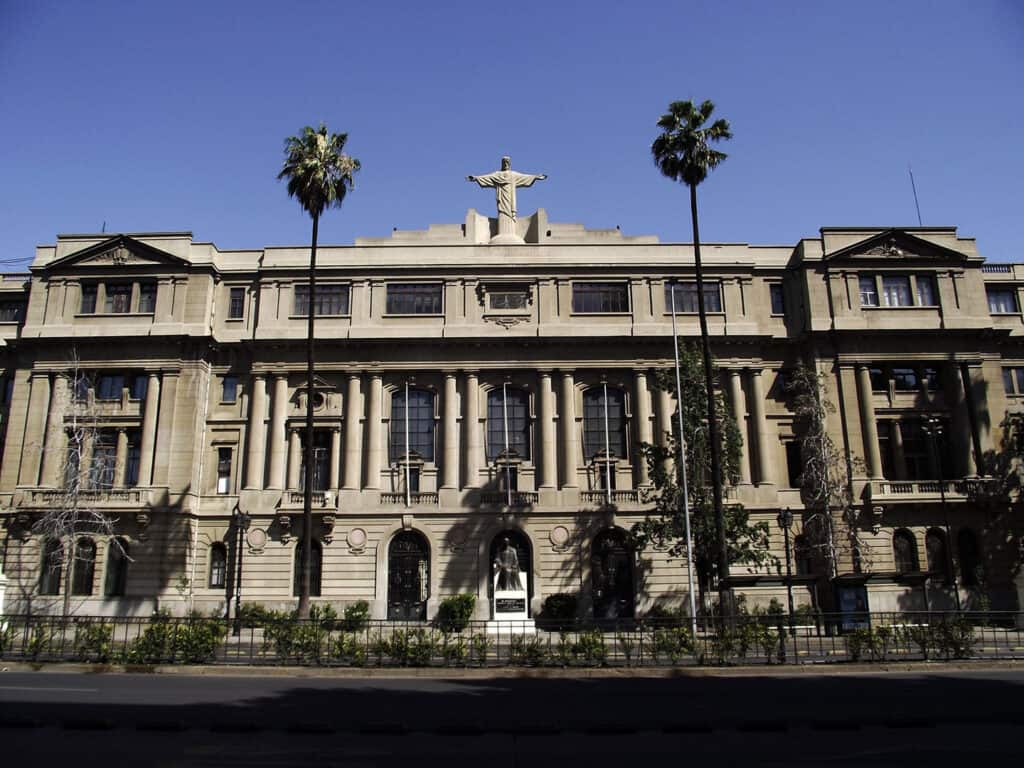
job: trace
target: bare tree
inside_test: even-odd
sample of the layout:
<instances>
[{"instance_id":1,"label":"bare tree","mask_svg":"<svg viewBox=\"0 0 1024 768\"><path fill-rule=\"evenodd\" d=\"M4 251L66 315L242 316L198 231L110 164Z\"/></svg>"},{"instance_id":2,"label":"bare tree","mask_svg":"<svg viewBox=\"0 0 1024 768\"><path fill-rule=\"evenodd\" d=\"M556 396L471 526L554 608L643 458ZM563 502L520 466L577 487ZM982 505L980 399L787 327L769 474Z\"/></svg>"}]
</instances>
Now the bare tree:
<instances>
[{"instance_id":1,"label":"bare tree","mask_svg":"<svg viewBox=\"0 0 1024 768\"><path fill-rule=\"evenodd\" d=\"M806 510L804 517L804 534L809 548L825 560L829 580L838 574L838 556L846 553L863 560L869 551L860 538L860 509L855 503L851 489L852 459L832 440L827 423L828 416L836 410L834 404L825 397L825 375L802 363L793 371L786 389L793 397L792 405L797 424L803 468L799 481Z\"/></svg>"}]
</instances>

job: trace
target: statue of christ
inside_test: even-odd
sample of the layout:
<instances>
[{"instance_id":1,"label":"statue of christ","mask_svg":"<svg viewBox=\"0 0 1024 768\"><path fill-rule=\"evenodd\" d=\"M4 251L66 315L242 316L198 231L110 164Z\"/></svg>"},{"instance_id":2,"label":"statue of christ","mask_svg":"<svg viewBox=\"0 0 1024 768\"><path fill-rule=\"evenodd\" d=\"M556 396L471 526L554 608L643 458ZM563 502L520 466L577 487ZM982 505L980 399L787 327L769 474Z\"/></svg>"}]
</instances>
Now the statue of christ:
<instances>
[{"instance_id":1,"label":"statue of christ","mask_svg":"<svg viewBox=\"0 0 1024 768\"><path fill-rule=\"evenodd\" d=\"M498 237L503 240L521 241L515 232L516 212L516 187L531 187L536 181L547 179L546 174L525 174L511 170L511 160L509 156L504 156L501 161L501 170L486 175L476 176L467 176L467 181L476 182L481 188L495 187L498 213Z\"/></svg>"}]
</instances>

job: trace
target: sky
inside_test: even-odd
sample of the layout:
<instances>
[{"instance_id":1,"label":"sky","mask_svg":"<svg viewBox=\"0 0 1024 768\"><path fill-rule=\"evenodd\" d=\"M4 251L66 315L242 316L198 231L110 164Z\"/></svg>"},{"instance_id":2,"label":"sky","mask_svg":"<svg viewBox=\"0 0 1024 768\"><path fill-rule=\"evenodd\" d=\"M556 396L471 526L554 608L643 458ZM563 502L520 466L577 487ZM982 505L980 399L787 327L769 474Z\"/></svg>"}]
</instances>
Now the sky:
<instances>
[{"instance_id":1,"label":"sky","mask_svg":"<svg viewBox=\"0 0 1024 768\"><path fill-rule=\"evenodd\" d=\"M977 238L980 253L992 261L1024 261L1020 238L1024 209L1024 4L1018 0L803 2L549 0L506 3L447 1L141 2L0 0L0 270L17 270L60 233L183 231L227 249L308 244L311 222L277 179L285 138L323 120L331 131L348 133L347 151L363 164L353 191L320 221L320 243L348 244L360 237L463 221L468 207L495 216L493 192L466 182L465 175L492 172L509 153L515 169L550 176L518 195L520 216L543 206L551 219L689 243L691 236L686 189L660 175L649 154L658 119L672 100L712 100L735 134L722 148L729 156L699 189L702 241L792 244L826 226L913 226L918 224L908 168L913 167L923 225L958 226L960 235Z\"/></svg>"}]
</instances>

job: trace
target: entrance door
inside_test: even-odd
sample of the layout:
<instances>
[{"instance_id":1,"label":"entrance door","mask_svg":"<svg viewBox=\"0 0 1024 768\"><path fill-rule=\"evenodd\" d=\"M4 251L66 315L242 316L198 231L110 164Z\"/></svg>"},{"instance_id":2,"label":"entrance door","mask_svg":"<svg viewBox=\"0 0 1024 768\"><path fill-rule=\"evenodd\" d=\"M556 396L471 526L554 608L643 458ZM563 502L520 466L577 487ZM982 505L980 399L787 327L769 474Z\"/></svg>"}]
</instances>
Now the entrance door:
<instances>
[{"instance_id":1,"label":"entrance door","mask_svg":"<svg viewBox=\"0 0 1024 768\"><path fill-rule=\"evenodd\" d=\"M634 554L624 531L620 529L610 529L599 534L592 544L591 571L594 619L611 619L632 618L634 614L634 572L633 568Z\"/></svg>"},{"instance_id":2,"label":"entrance door","mask_svg":"<svg viewBox=\"0 0 1024 768\"><path fill-rule=\"evenodd\" d=\"M405 531L394 536L389 548L388 620L426 620L426 602L429 595L429 556L427 543L421 534L411 531Z\"/></svg>"}]
</instances>

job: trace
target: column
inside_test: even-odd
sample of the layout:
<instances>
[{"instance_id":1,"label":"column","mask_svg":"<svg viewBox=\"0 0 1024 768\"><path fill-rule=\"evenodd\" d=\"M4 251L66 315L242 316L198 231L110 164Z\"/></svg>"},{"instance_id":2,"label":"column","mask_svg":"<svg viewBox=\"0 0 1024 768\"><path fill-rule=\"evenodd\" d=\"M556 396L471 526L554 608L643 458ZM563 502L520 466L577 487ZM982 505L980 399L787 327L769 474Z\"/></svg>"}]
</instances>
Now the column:
<instances>
[{"instance_id":1,"label":"column","mask_svg":"<svg viewBox=\"0 0 1024 768\"><path fill-rule=\"evenodd\" d=\"M474 372L467 372L465 380L465 422L466 438L466 472L465 487L470 488L479 487L479 459L481 451L481 444L478 375Z\"/></svg>"},{"instance_id":2,"label":"column","mask_svg":"<svg viewBox=\"0 0 1024 768\"><path fill-rule=\"evenodd\" d=\"M367 462L366 487L372 489L380 489L380 477L382 462L383 439L382 424L382 403L383 397L382 376L375 374L370 377L370 388L368 402L367 423Z\"/></svg>"},{"instance_id":3,"label":"column","mask_svg":"<svg viewBox=\"0 0 1024 768\"><path fill-rule=\"evenodd\" d=\"M991 418L985 394L989 383L985 380L982 364L967 364L963 368L967 385L967 400L971 410L972 441L976 457L983 457L989 454L993 448L991 433Z\"/></svg>"},{"instance_id":4,"label":"column","mask_svg":"<svg viewBox=\"0 0 1024 768\"><path fill-rule=\"evenodd\" d=\"M292 429L289 433L289 452L287 486L287 490L300 490L300 474L302 455L302 448L301 444L300 433L298 429Z\"/></svg>"},{"instance_id":5,"label":"column","mask_svg":"<svg viewBox=\"0 0 1024 768\"><path fill-rule=\"evenodd\" d=\"M575 406L575 386L572 372L563 372L561 393L560 412L563 449L563 472L562 485L566 488L578 488L577 467L577 448Z\"/></svg>"},{"instance_id":6,"label":"column","mask_svg":"<svg viewBox=\"0 0 1024 768\"><path fill-rule=\"evenodd\" d=\"M451 372L445 374L443 408L443 441L442 488L458 489L458 461L457 406L457 383L455 373Z\"/></svg>"},{"instance_id":7,"label":"column","mask_svg":"<svg viewBox=\"0 0 1024 768\"><path fill-rule=\"evenodd\" d=\"M153 461L156 435L158 407L160 394L160 377L158 373L151 373L149 377L143 410L142 431L140 439L140 452L139 485L145 487L152 484Z\"/></svg>"},{"instance_id":8,"label":"column","mask_svg":"<svg viewBox=\"0 0 1024 768\"><path fill-rule=\"evenodd\" d=\"M750 409L753 422L752 432L756 435L757 476L758 484L770 484L774 482L770 453L771 437L768 428L764 406L765 402L762 375L762 370L758 368L751 371L750 385L751 389L751 398Z\"/></svg>"},{"instance_id":9,"label":"column","mask_svg":"<svg viewBox=\"0 0 1024 768\"><path fill-rule=\"evenodd\" d=\"M634 413L637 423L637 437L639 443L653 443L651 416L651 404L650 393L647 386L647 376L645 372L639 371L635 373L635 406ZM638 487L648 485L650 481L647 462L638 449L633 460L636 464L635 476Z\"/></svg>"},{"instance_id":10,"label":"column","mask_svg":"<svg viewBox=\"0 0 1024 768\"><path fill-rule=\"evenodd\" d=\"M265 376L261 374L255 374L252 378L252 393L248 431L248 457L246 474L245 489L261 490L263 486L265 448L266 438L265 434L266 396Z\"/></svg>"},{"instance_id":11,"label":"column","mask_svg":"<svg viewBox=\"0 0 1024 768\"><path fill-rule=\"evenodd\" d=\"M656 398L657 417L658 427L657 444L662 447L667 448L669 444L669 435L673 433L673 398L667 390L658 390ZM665 462L665 472L674 477L676 471L674 459L669 456Z\"/></svg>"},{"instance_id":12,"label":"column","mask_svg":"<svg viewBox=\"0 0 1024 768\"><path fill-rule=\"evenodd\" d=\"M128 443L127 428L121 426L117 431L114 475L113 478L113 487L122 489L125 485L126 461L127 459Z\"/></svg>"},{"instance_id":13,"label":"column","mask_svg":"<svg viewBox=\"0 0 1024 768\"><path fill-rule=\"evenodd\" d=\"M19 485L35 486L39 481L40 464L39 460L45 432L47 410L50 398L50 386L48 374L33 372L30 379L29 403L24 435L21 470L19 478Z\"/></svg>"},{"instance_id":14,"label":"column","mask_svg":"<svg viewBox=\"0 0 1024 768\"><path fill-rule=\"evenodd\" d=\"M897 420L893 419L888 421L888 425L890 432L891 447L895 468L896 478L900 480L907 480L908 474L903 442L901 423Z\"/></svg>"},{"instance_id":15,"label":"column","mask_svg":"<svg viewBox=\"0 0 1024 768\"><path fill-rule=\"evenodd\" d=\"M331 434L330 462L329 467L329 488L335 490L339 488L339 471L341 456L341 434L340 427L333 427Z\"/></svg>"},{"instance_id":16,"label":"column","mask_svg":"<svg viewBox=\"0 0 1024 768\"><path fill-rule=\"evenodd\" d=\"M268 489L283 490L285 486L286 456L287 446L285 434L288 404L288 374L275 374L273 378L273 386L270 440L270 463L268 483Z\"/></svg>"},{"instance_id":17,"label":"column","mask_svg":"<svg viewBox=\"0 0 1024 768\"><path fill-rule=\"evenodd\" d=\"M361 424L361 383L359 374L349 374L346 397L344 489L358 490L360 486L361 476L360 432Z\"/></svg>"},{"instance_id":18,"label":"column","mask_svg":"<svg viewBox=\"0 0 1024 768\"><path fill-rule=\"evenodd\" d=\"M729 370L729 392L732 415L735 421L742 439L739 457L739 472L741 485L751 483L749 433L747 428L746 403L742 382L742 370L733 368Z\"/></svg>"},{"instance_id":19,"label":"column","mask_svg":"<svg viewBox=\"0 0 1024 768\"><path fill-rule=\"evenodd\" d=\"M68 382L64 375L57 375L54 380L51 393L49 414L47 427L45 449L43 455L42 484L57 487L61 485L62 477L61 469L66 459L67 451L64 424L65 411L69 402L68 397Z\"/></svg>"},{"instance_id":20,"label":"column","mask_svg":"<svg viewBox=\"0 0 1024 768\"><path fill-rule=\"evenodd\" d=\"M858 364L856 368L857 372L857 387L863 437L868 476L874 479L881 479L883 476L871 382L868 366L864 364Z\"/></svg>"},{"instance_id":21,"label":"column","mask_svg":"<svg viewBox=\"0 0 1024 768\"><path fill-rule=\"evenodd\" d=\"M950 445L956 447L959 451L960 467L964 476L975 476L977 472L974 449L973 428L969 412L969 404L967 400L960 367L958 363L950 363L946 371L948 391L951 395L951 404ZM955 436L964 436L970 434L972 439L955 439Z\"/></svg>"},{"instance_id":22,"label":"column","mask_svg":"<svg viewBox=\"0 0 1024 768\"><path fill-rule=\"evenodd\" d=\"M540 487L547 488L557 488L557 461L555 451L554 396L550 372L542 371L539 375L539 399L540 421L539 427L541 456L540 468L541 472L541 480Z\"/></svg>"}]
</instances>

